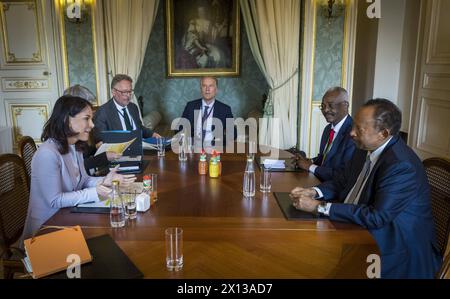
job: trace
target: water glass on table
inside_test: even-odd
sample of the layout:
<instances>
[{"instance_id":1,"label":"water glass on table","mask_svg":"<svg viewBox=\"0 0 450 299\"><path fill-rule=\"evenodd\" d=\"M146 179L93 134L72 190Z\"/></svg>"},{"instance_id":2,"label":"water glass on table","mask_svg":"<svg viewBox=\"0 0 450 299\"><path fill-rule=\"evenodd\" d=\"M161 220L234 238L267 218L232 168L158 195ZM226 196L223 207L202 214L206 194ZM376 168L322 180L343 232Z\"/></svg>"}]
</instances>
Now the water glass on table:
<instances>
[{"instance_id":1,"label":"water glass on table","mask_svg":"<svg viewBox=\"0 0 450 299\"><path fill-rule=\"evenodd\" d=\"M260 177L260 191L264 193L266 193L270 192L271 188L271 169L263 164L261 168Z\"/></svg>"},{"instance_id":2,"label":"water glass on table","mask_svg":"<svg viewBox=\"0 0 450 299\"><path fill-rule=\"evenodd\" d=\"M158 136L157 141L158 157L164 157L165 155L165 138L163 137L159 137Z\"/></svg>"},{"instance_id":3,"label":"water glass on table","mask_svg":"<svg viewBox=\"0 0 450 299\"><path fill-rule=\"evenodd\" d=\"M176 227L170 227L165 230L166 252L166 264L167 270L172 271L178 271L182 269L183 265L183 232L182 228Z\"/></svg>"},{"instance_id":4,"label":"water glass on table","mask_svg":"<svg viewBox=\"0 0 450 299\"><path fill-rule=\"evenodd\" d=\"M133 192L126 192L122 194L123 200L124 201L125 213L126 218L131 220L137 218L136 195L137 196L135 191Z\"/></svg>"}]
</instances>

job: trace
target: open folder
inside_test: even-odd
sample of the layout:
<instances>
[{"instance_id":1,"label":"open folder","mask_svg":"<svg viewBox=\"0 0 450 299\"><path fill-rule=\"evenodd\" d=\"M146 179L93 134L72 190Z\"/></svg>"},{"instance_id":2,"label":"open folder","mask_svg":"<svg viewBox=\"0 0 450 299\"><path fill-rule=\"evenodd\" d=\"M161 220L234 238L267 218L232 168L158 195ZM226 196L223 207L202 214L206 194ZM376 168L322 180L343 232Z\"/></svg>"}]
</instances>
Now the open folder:
<instances>
[{"instance_id":1,"label":"open folder","mask_svg":"<svg viewBox=\"0 0 450 299\"><path fill-rule=\"evenodd\" d=\"M73 260L67 258L71 255L78 255L80 259L80 264L91 262L92 258L80 226L64 227L63 229L28 239L24 241L25 249L27 257L24 260L24 264L34 279L41 278L60 271L65 270L73 263Z\"/></svg>"},{"instance_id":2,"label":"open folder","mask_svg":"<svg viewBox=\"0 0 450 299\"><path fill-rule=\"evenodd\" d=\"M123 154L126 149L137 139L135 138L126 142L116 143L102 143L102 144L97 150L95 154L95 156L105 152L113 152L117 154Z\"/></svg>"}]
</instances>

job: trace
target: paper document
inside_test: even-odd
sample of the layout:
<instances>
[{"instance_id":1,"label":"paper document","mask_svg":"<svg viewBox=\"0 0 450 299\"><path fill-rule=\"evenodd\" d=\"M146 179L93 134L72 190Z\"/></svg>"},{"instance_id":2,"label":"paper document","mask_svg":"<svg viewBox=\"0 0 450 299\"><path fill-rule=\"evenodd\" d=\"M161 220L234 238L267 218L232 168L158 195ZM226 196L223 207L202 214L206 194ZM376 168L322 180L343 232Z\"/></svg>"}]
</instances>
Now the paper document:
<instances>
[{"instance_id":1,"label":"paper document","mask_svg":"<svg viewBox=\"0 0 450 299\"><path fill-rule=\"evenodd\" d=\"M127 142L119 143L103 143L97 150L95 154L95 156L96 156L105 152L113 152L119 154L121 154L137 139L135 138Z\"/></svg>"},{"instance_id":2,"label":"paper document","mask_svg":"<svg viewBox=\"0 0 450 299\"><path fill-rule=\"evenodd\" d=\"M285 160L279 160L269 159L265 159L263 163L266 168L281 169L285 169Z\"/></svg>"},{"instance_id":3,"label":"paper document","mask_svg":"<svg viewBox=\"0 0 450 299\"><path fill-rule=\"evenodd\" d=\"M133 156L135 157L129 156L123 156L119 158L114 160L115 163L126 162L138 162L142 161L142 156L138 155L140 156Z\"/></svg>"},{"instance_id":4,"label":"paper document","mask_svg":"<svg viewBox=\"0 0 450 299\"><path fill-rule=\"evenodd\" d=\"M125 171L140 170L140 166L126 166L122 167L118 167L117 171Z\"/></svg>"}]
</instances>

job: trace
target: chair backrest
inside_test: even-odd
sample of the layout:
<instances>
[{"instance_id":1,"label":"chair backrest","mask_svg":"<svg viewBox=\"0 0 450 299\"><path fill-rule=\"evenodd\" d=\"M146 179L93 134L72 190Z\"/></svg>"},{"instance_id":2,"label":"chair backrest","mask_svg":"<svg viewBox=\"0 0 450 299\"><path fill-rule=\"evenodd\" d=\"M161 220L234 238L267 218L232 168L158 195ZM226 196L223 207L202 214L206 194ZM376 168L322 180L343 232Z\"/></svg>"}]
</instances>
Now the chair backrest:
<instances>
[{"instance_id":1,"label":"chair backrest","mask_svg":"<svg viewBox=\"0 0 450 299\"><path fill-rule=\"evenodd\" d=\"M30 183L31 175L31 165L32 159L34 155L37 150L37 147L33 139L29 136L24 136L20 139L19 144L19 146L20 154L25 164L26 170L29 178L28 183Z\"/></svg>"},{"instance_id":2,"label":"chair backrest","mask_svg":"<svg viewBox=\"0 0 450 299\"><path fill-rule=\"evenodd\" d=\"M437 278L442 279L450 279L450 252L444 259L443 263L439 272Z\"/></svg>"},{"instance_id":3,"label":"chair backrest","mask_svg":"<svg viewBox=\"0 0 450 299\"><path fill-rule=\"evenodd\" d=\"M441 255L444 256L446 249L450 231L450 162L440 158L431 158L423 161L429 182L431 191L431 203L436 229L437 242Z\"/></svg>"},{"instance_id":4,"label":"chair backrest","mask_svg":"<svg viewBox=\"0 0 450 299\"><path fill-rule=\"evenodd\" d=\"M2 154L0 157L0 248L2 252L8 252L11 245L19 239L23 231L27 214L29 199L28 179L26 169L23 160L20 156L13 154Z\"/></svg>"},{"instance_id":5,"label":"chair backrest","mask_svg":"<svg viewBox=\"0 0 450 299\"><path fill-rule=\"evenodd\" d=\"M137 100L139 105L141 116L142 117L144 117L143 112L144 114L143 110L144 112L143 108L144 110L144 101L143 96L139 96Z\"/></svg>"}]
</instances>

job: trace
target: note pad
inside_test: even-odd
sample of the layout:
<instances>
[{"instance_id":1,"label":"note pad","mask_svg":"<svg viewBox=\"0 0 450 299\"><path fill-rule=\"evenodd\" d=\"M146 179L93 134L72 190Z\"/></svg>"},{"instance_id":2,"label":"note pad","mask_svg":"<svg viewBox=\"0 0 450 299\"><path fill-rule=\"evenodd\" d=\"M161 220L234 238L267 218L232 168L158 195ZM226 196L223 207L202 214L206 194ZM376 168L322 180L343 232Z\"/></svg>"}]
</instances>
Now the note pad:
<instances>
[{"instance_id":1,"label":"note pad","mask_svg":"<svg viewBox=\"0 0 450 299\"><path fill-rule=\"evenodd\" d=\"M26 254L29 261L27 266L31 267L31 274L33 278L40 278L66 269L72 263L67 261L68 256L74 254L78 255L80 258L80 263L83 264L92 261L92 257L89 250L80 226L73 227L67 227L63 229L49 233L25 240L24 242Z\"/></svg>"}]
</instances>

